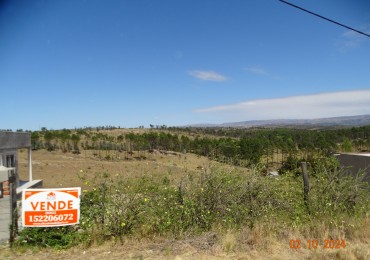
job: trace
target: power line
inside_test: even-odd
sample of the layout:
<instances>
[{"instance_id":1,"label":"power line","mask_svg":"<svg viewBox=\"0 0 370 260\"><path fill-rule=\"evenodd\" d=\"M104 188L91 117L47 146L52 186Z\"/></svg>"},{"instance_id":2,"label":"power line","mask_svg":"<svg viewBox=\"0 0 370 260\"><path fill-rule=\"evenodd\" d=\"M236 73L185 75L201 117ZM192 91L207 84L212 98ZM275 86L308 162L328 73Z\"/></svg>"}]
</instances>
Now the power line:
<instances>
[{"instance_id":1,"label":"power line","mask_svg":"<svg viewBox=\"0 0 370 260\"><path fill-rule=\"evenodd\" d=\"M354 31L358 33L366 36L370 38L370 35L361 31L355 29L340 23L325 17L315 13L303 8L288 2L283 0L277 0L279 1L296 8L308 13L316 16L323 19L338 25L348 29Z\"/></svg>"}]
</instances>

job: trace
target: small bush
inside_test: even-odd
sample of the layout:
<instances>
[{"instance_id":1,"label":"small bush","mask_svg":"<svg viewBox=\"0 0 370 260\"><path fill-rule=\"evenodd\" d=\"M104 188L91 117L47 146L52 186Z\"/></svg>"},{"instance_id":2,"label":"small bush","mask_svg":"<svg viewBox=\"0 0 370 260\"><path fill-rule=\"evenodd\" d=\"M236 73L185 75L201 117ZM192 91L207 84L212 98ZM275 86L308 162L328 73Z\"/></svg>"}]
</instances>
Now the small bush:
<instances>
[{"instance_id":1,"label":"small bush","mask_svg":"<svg viewBox=\"0 0 370 260\"><path fill-rule=\"evenodd\" d=\"M50 247L58 249L65 249L73 246L79 244L78 234L76 231L76 229L70 226L64 227L43 227L45 228L38 227L26 228L22 230L20 234L15 243L15 246L25 246L38 247L43 248Z\"/></svg>"}]
</instances>

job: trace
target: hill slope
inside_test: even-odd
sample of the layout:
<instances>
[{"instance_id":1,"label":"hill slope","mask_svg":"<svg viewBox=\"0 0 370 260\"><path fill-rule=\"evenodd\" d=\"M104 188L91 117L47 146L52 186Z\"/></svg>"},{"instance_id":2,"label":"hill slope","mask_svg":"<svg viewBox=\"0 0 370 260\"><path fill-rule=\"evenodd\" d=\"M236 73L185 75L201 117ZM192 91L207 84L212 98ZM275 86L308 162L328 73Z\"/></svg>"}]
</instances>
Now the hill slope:
<instances>
[{"instance_id":1,"label":"hill slope","mask_svg":"<svg viewBox=\"0 0 370 260\"><path fill-rule=\"evenodd\" d=\"M253 127L302 127L306 128L317 127L348 127L359 126L370 125L370 115L358 115L356 116L348 116L327 118L309 119L287 119L265 120L256 120L248 121L234 122L219 124L205 124L191 125L198 127L246 127L244 128Z\"/></svg>"}]
</instances>

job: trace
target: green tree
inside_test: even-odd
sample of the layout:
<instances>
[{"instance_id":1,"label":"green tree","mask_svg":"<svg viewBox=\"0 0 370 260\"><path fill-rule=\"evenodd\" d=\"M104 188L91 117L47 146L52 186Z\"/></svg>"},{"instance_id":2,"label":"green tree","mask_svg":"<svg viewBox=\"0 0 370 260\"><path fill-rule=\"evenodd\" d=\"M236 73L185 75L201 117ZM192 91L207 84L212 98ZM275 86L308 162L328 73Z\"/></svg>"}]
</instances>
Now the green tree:
<instances>
[{"instance_id":1,"label":"green tree","mask_svg":"<svg viewBox=\"0 0 370 260\"><path fill-rule=\"evenodd\" d=\"M240 141L239 146L240 144L240 150L242 159L244 159L248 160L248 164L250 165L254 164L255 165L259 163L264 152L264 148L261 139L257 138L242 138Z\"/></svg>"},{"instance_id":2,"label":"green tree","mask_svg":"<svg viewBox=\"0 0 370 260\"><path fill-rule=\"evenodd\" d=\"M79 145L78 145L81 138L80 137L78 134L72 134L71 139L73 143L73 150L75 153L79 153Z\"/></svg>"},{"instance_id":3,"label":"green tree","mask_svg":"<svg viewBox=\"0 0 370 260\"><path fill-rule=\"evenodd\" d=\"M31 144L32 150L38 150L38 149L42 148L42 143L40 141L40 136L39 132L34 131L34 132L31 133Z\"/></svg>"},{"instance_id":4,"label":"green tree","mask_svg":"<svg viewBox=\"0 0 370 260\"><path fill-rule=\"evenodd\" d=\"M345 137L342 144L342 151L345 152L351 152L353 151L352 144L348 137Z\"/></svg>"},{"instance_id":5,"label":"green tree","mask_svg":"<svg viewBox=\"0 0 370 260\"><path fill-rule=\"evenodd\" d=\"M54 138L55 137L53 133L51 132L53 131L46 131L44 134L45 145L48 151L50 151L54 150L54 147L51 142Z\"/></svg>"}]
</instances>

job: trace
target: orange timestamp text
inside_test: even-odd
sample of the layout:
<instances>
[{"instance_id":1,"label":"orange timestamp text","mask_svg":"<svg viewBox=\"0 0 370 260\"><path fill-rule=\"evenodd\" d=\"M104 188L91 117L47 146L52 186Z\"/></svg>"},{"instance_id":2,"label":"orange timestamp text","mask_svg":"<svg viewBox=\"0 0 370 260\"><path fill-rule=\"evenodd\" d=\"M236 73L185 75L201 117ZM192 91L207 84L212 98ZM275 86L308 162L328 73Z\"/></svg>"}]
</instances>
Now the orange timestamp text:
<instances>
[{"instance_id":1,"label":"orange timestamp text","mask_svg":"<svg viewBox=\"0 0 370 260\"><path fill-rule=\"evenodd\" d=\"M324 242L315 239L311 240L302 241L299 239L295 239L290 240L289 245L291 249L299 249L303 248L312 249L322 248L327 249L335 249L346 248L346 241L343 239L326 239L322 241Z\"/></svg>"}]
</instances>

